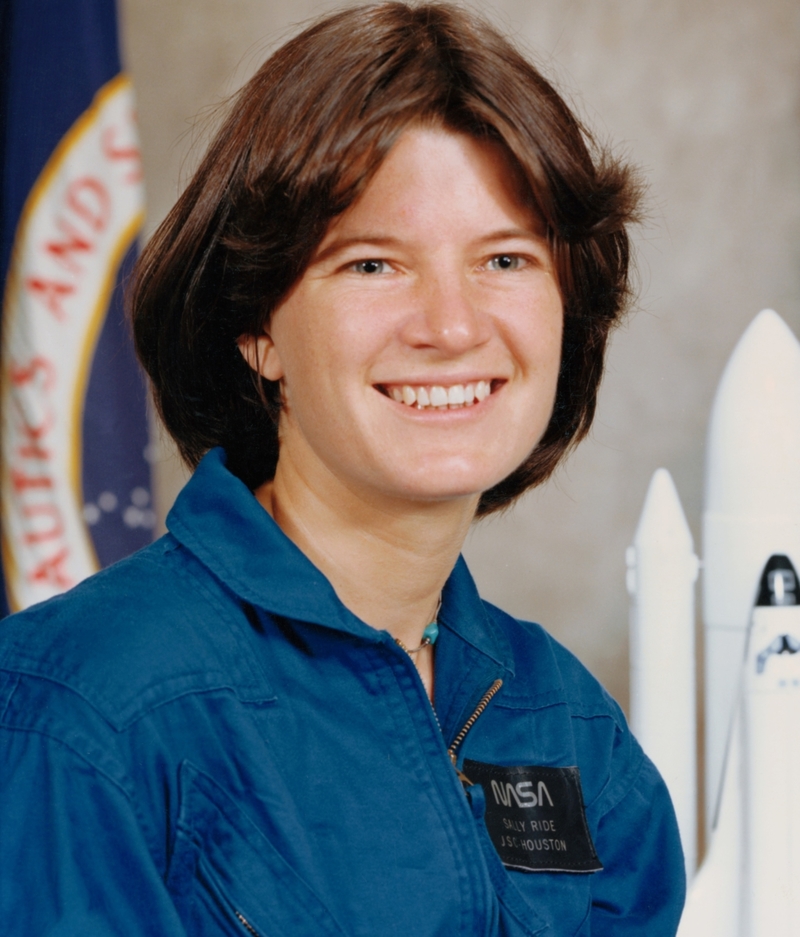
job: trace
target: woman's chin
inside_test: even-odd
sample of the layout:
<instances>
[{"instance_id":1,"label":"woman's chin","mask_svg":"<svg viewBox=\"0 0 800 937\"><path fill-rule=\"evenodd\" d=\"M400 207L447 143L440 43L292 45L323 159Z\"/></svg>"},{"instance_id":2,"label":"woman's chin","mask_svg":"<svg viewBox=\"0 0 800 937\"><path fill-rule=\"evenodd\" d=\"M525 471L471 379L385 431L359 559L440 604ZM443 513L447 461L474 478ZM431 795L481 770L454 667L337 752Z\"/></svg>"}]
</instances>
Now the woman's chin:
<instances>
[{"instance_id":1,"label":"woman's chin","mask_svg":"<svg viewBox=\"0 0 800 937\"><path fill-rule=\"evenodd\" d=\"M410 503L443 503L466 502L472 500L476 503L482 493L495 485L505 477L486 473L463 475L449 473L439 477L428 476L422 479L407 480L405 484L399 484L395 489L399 500L406 500Z\"/></svg>"}]
</instances>

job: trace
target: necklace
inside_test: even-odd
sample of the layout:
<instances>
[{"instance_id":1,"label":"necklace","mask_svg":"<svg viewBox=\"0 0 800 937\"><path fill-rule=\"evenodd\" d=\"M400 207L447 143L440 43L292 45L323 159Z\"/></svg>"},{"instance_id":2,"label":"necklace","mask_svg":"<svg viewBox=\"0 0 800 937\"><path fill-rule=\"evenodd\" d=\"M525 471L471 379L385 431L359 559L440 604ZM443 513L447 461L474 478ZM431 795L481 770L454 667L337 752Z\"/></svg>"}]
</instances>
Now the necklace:
<instances>
[{"instance_id":1,"label":"necklace","mask_svg":"<svg viewBox=\"0 0 800 937\"><path fill-rule=\"evenodd\" d=\"M438 619L438 615L441 608L442 598L440 594L433 621L426 626L423 632L422 641L417 647L409 648L398 638L394 639L397 645L409 655L414 655L426 647L435 644L439 634Z\"/></svg>"}]
</instances>

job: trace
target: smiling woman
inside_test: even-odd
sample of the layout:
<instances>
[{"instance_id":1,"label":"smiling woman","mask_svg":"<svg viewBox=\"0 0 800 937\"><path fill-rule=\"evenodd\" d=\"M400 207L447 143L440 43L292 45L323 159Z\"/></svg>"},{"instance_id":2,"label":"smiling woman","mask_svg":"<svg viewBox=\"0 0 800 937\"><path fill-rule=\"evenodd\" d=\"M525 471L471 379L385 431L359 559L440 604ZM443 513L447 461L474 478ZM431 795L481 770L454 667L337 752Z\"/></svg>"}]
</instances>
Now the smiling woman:
<instances>
[{"instance_id":1,"label":"smiling woman","mask_svg":"<svg viewBox=\"0 0 800 937\"><path fill-rule=\"evenodd\" d=\"M416 646L483 493L510 475L534 449L550 421L559 371L563 313L550 251L539 218L519 195L518 175L501 145L437 127L414 125L403 133L358 199L330 225L300 279L277 306L262 334L241 336L239 346L250 366L268 381L281 385L280 454L274 477L256 488L256 496L300 548L327 574L345 604L367 622ZM390 528L384 517L393 515L393 540L401 533L413 553L426 544L418 562L407 555L404 567L414 580L376 570L375 588L366 585L363 574ZM431 696L433 683L432 654L424 653L416 661ZM352 516L359 516L359 530L350 538L342 531ZM349 558L340 563L345 543Z\"/></svg>"},{"instance_id":2,"label":"smiling woman","mask_svg":"<svg viewBox=\"0 0 800 937\"><path fill-rule=\"evenodd\" d=\"M194 179L142 255L130 298L136 338L164 422L195 472L168 518L169 535L65 596L4 623L1 744L6 773L0 804L4 848L24 894L44 880L35 906L0 897L0 919L14 931L200 935L412 934L416 936L674 935L683 897L683 864L674 817L662 780L631 736L619 709L590 675L538 625L519 622L480 600L459 552L470 524L542 481L591 425L606 339L627 297L628 239L638 191L629 170L600 153L549 83L487 24L450 6L392 4L356 8L321 20L276 52L242 91Z\"/></svg>"}]
</instances>

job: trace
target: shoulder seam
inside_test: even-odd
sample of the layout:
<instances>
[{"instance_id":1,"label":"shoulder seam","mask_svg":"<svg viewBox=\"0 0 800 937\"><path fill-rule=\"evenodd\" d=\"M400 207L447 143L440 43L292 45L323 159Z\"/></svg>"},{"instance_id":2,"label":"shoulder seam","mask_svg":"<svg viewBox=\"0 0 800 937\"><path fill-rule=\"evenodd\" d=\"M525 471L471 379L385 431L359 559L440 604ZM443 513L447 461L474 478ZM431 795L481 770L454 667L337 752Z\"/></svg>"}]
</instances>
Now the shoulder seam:
<instances>
[{"instance_id":1,"label":"shoulder seam","mask_svg":"<svg viewBox=\"0 0 800 937\"><path fill-rule=\"evenodd\" d=\"M133 798L131 793L116 779L111 776L80 751L61 738L41 728L14 725L4 722L0 722L0 730L4 730L10 733L23 733L40 736L54 743L58 746L65 749L75 756L82 762L89 766L93 772L101 776L121 792L133 806Z\"/></svg>"},{"instance_id":2,"label":"shoulder seam","mask_svg":"<svg viewBox=\"0 0 800 937\"><path fill-rule=\"evenodd\" d=\"M92 772L106 781L123 795L131 810L141 831L151 855L154 859L158 854L155 844L155 840L152 836L141 812L138 807L135 797L131 791L126 790L125 786L114 778L66 741L40 728L15 726L0 722L0 730L4 730L10 733L24 733L41 737L53 743L57 746L67 751L89 767Z\"/></svg>"},{"instance_id":3,"label":"shoulder seam","mask_svg":"<svg viewBox=\"0 0 800 937\"><path fill-rule=\"evenodd\" d=\"M607 710L603 711L592 711L584 712L571 710L571 718L586 720L601 719L610 719L614 724L618 731L624 732L629 730L627 723L620 720L618 715L612 706L609 706Z\"/></svg>"}]
</instances>

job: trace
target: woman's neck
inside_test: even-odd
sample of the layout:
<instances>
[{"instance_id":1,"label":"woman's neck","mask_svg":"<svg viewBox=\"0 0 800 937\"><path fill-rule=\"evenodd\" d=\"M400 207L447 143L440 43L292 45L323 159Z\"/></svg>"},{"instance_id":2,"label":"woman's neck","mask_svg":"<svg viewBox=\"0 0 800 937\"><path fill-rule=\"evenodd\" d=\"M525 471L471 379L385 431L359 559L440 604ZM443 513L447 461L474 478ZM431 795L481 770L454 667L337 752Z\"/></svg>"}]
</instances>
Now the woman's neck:
<instances>
[{"instance_id":1,"label":"woman's neck","mask_svg":"<svg viewBox=\"0 0 800 937\"><path fill-rule=\"evenodd\" d=\"M386 630L410 649L421 643L423 630L434 618L441 590L455 563L477 507L477 496L437 503L398 502L353 491L330 474L312 479L280 463L274 480L257 489L256 496L286 534L329 579L342 602L361 619L376 628Z\"/></svg>"}]
</instances>

